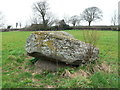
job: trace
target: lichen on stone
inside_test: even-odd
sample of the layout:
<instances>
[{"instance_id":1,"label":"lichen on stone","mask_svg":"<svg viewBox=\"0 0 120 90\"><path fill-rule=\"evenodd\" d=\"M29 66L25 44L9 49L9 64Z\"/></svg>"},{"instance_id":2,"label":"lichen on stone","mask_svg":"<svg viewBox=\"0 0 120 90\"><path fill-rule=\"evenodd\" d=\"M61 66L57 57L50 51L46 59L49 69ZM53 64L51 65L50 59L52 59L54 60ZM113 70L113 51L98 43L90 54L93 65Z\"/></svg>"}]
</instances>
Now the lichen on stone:
<instances>
[{"instance_id":1,"label":"lichen on stone","mask_svg":"<svg viewBox=\"0 0 120 90\"><path fill-rule=\"evenodd\" d=\"M30 55L35 52L39 54L36 54L41 57L42 57L42 55L48 58L50 57L54 59L52 60L56 60L70 64L74 64L78 65L82 62L86 62L87 54L89 47L93 47L93 46L84 42L80 41L76 39L71 35L65 32L61 31L39 31L41 32L36 32L32 33L28 39L27 40L26 46L26 50L28 53L32 53ZM94 47L95 49L92 50L93 54L90 59L87 60L89 61L93 61L97 59L98 58L99 50ZM36 56L35 54L35 56L33 55L35 58Z\"/></svg>"},{"instance_id":2,"label":"lichen on stone","mask_svg":"<svg viewBox=\"0 0 120 90\"><path fill-rule=\"evenodd\" d=\"M48 46L51 50L55 51L54 43L53 40L49 40L43 43L43 44Z\"/></svg>"}]
</instances>

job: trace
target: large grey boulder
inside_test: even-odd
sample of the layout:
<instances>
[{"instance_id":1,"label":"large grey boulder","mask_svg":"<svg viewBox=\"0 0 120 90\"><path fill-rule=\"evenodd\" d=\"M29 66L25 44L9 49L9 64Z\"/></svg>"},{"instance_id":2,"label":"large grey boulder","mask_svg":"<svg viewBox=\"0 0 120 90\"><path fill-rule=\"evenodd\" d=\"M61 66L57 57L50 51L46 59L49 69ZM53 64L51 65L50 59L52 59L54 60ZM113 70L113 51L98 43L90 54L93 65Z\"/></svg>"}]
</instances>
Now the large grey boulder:
<instances>
[{"instance_id":1,"label":"large grey boulder","mask_svg":"<svg viewBox=\"0 0 120 90\"><path fill-rule=\"evenodd\" d=\"M38 31L40 32L35 32L30 35L27 40L26 44L26 48L25 48L28 54L29 55L34 57L39 58L43 60L48 60L58 62L63 62L67 64L78 65L82 64L80 63L85 63L90 61L91 62L97 59L98 58L99 50L99 49L91 45L84 42L80 41L76 39L71 35L68 33L61 31Z\"/></svg>"}]
</instances>

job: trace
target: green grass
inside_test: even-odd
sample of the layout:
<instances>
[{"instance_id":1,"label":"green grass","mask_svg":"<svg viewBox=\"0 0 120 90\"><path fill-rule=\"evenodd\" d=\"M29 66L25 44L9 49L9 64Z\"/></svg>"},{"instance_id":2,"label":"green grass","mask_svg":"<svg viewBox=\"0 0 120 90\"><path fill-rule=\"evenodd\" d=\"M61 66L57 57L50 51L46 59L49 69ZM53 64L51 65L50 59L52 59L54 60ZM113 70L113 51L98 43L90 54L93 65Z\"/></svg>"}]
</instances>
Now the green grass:
<instances>
[{"instance_id":1,"label":"green grass","mask_svg":"<svg viewBox=\"0 0 120 90\"><path fill-rule=\"evenodd\" d=\"M92 64L73 69L69 68L65 68L68 70L72 73L73 73L81 69L88 72L92 73L89 77L86 77L80 76L70 79L72 78L66 77L61 77L61 75L64 71L64 69L59 70L57 73L45 72L41 74L34 74L33 69L34 71L34 67L30 61L34 59L31 58L28 58L27 54L26 56L25 45L27 37L33 32L1 32L2 34L2 78L2 87L5 88L32 88L36 87L36 88L40 87L44 87L46 88L50 86L53 87L63 88L74 87L93 88L117 88L118 86L118 80L120 80L120 79L118 76L118 32L116 31L98 31L98 32L100 35L100 40L98 41L96 46L100 49L100 57L102 57L98 60L97 64L101 64L104 60L110 67L111 72L106 72L102 70L93 73L92 71L92 70L95 65L96 64ZM84 41L83 35L83 31L74 30L70 31L69 30L65 32L67 32L71 34L76 38L82 41ZM104 56L104 54L109 50L111 51Z\"/></svg>"}]
</instances>

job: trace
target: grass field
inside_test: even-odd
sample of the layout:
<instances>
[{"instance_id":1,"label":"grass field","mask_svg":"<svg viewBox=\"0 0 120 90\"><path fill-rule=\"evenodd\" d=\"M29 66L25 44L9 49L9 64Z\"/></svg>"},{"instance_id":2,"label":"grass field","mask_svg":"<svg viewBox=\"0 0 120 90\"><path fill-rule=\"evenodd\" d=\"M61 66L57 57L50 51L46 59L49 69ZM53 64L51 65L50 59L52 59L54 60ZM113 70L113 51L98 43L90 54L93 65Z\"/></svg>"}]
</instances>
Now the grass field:
<instances>
[{"instance_id":1,"label":"grass field","mask_svg":"<svg viewBox=\"0 0 120 90\"><path fill-rule=\"evenodd\" d=\"M90 74L87 76L81 75L81 73L73 78L65 77L61 76L62 73L65 72L65 69L61 69L57 72L56 73L48 72L43 72L42 74L38 74L34 73L34 67L30 61L34 58L32 58L26 55L25 47L26 39L31 33L32 32L22 32L16 31L18 32L1 32L2 34L2 49L1 48L0 50L2 50L2 86L4 88L37 88L41 87L48 88L71 88L75 87L92 88L118 88L118 80L120 80L119 76L118 75L118 32L116 31L98 31L98 32L100 35L100 39L97 44L96 46L100 49L100 55L99 53L100 58L97 62L85 66L81 66L77 68L66 68L66 70L69 70L74 76L74 73L79 72L79 70L81 70L85 73L87 72ZM84 41L83 36L83 31L79 31L75 30L69 31L69 30L65 32L67 32L71 34L76 38L82 41ZM92 70L95 69L97 70Z\"/></svg>"}]
</instances>

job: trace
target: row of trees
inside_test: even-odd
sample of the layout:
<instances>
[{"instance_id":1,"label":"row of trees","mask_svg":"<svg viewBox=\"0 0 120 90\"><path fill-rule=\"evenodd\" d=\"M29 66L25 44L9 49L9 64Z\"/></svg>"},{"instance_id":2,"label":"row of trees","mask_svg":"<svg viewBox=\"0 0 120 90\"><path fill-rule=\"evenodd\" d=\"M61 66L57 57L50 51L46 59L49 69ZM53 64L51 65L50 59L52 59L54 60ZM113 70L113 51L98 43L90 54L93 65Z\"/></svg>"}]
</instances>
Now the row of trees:
<instances>
[{"instance_id":1,"label":"row of trees","mask_svg":"<svg viewBox=\"0 0 120 90\"><path fill-rule=\"evenodd\" d=\"M41 2L37 2L33 4L33 9L36 15L37 15L37 19L36 17L33 17L33 22L37 24L40 20L41 22L40 18L41 20L42 18L42 23L43 25L45 29L48 25L57 24L59 23L59 20L58 20L53 17L54 16L50 14L49 10L49 6L47 2L45 1L39 1ZM78 22L79 24L81 20L87 21L89 24L90 27L91 23L92 22L96 20L101 20L103 15L102 16L102 12L99 8L95 7L89 7L91 8L86 8L80 16L76 15L72 16L69 20L69 21L74 27Z\"/></svg>"},{"instance_id":2,"label":"row of trees","mask_svg":"<svg viewBox=\"0 0 120 90\"><path fill-rule=\"evenodd\" d=\"M78 15L74 15L69 18L70 17L64 17L64 19L63 20L59 20L56 18L55 17L49 10L50 8L49 9L49 4L45 1L39 1L33 4L33 6L34 16L30 19L32 20L32 24L42 24L45 30L48 26L56 25L54 26L58 26L63 24L63 26L64 26L70 23L74 26L79 25L81 21L85 21L88 22L89 27L90 26L92 22L98 20L102 20L103 14L102 15L102 10L101 10L97 7L90 7L85 9L82 13L83 14ZM116 12L114 12L114 14L111 20L111 22L114 26L115 25L117 24L118 18ZM2 22L3 17L1 13L0 14L0 27L3 26L3 20ZM18 26L18 24L21 28L21 23L16 23L16 29Z\"/></svg>"},{"instance_id":3,"label":"row of trees","mask_svg":"<svg viewBox=\"0 0 120 90\"><path fill-rule=\"evenodd\" d=\"M33 14L35 14L32 20L34 24L39 24L39 23L43 24L44 28L46 28L48 26L55 24L55 25L59 25L61 21L62 23L63 21L64 20L59 20L53 17L55 16L49 12L49 4L45 1L40 1L33 4L33 9L35 13ZM90 26L92 22L98 20L102 20L103 14L102 15L102 10L101 10L97 7L88 7L90 8L86 8L83 12L83 13L78 16L79 15L74 15L68 19L67 18L67 22L73 24L71 25L75 26L81 22L81 21L85 21L88 22L89 27ZM116 25L117 19L117 17L115 13L114 16L112 18L111 22L115 25ZM65 18L64 21L66 21Z\"/></svg>"}]
</instances>

